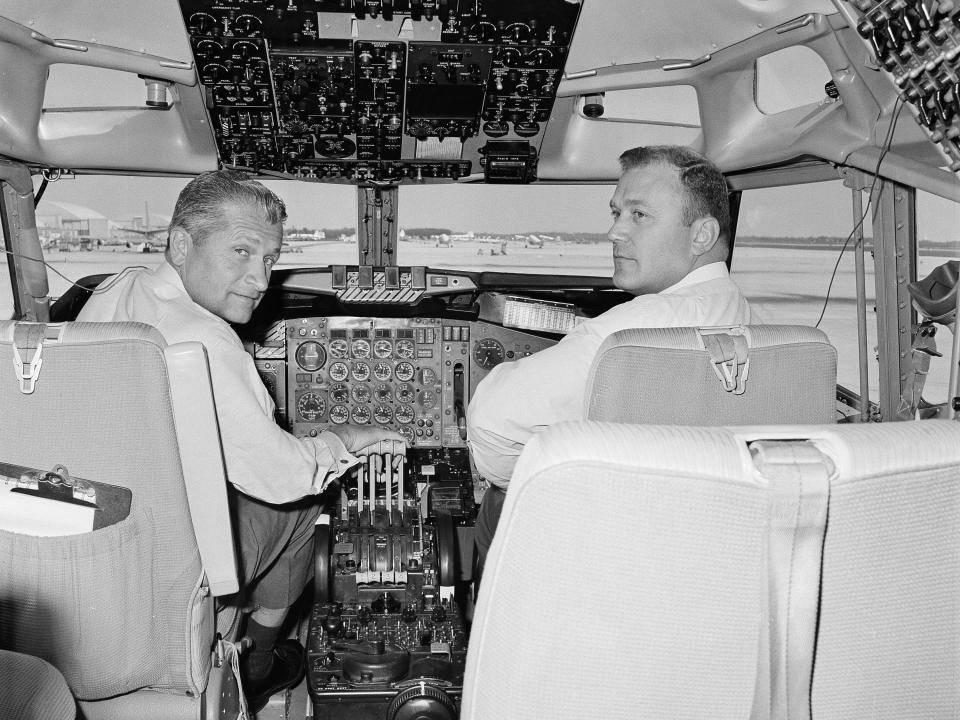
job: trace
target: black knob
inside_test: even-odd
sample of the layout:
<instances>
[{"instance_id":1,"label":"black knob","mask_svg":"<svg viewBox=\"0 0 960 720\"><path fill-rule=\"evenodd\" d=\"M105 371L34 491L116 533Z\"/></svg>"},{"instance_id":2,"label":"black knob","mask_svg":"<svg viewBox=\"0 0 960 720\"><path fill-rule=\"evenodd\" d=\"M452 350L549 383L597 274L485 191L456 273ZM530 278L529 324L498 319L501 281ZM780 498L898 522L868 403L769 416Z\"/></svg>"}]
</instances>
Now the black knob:
<instances>
[{"instance_id":1,"label":"black knob","mask_svg":"<svg viewBox=\"0 0 960 720\"><path fill-rule=\"evenodd\" d=\"M442 605L438 605L434 607L431 616L432 620L436 623L443 623L446 619L446 609Z\"/></svg>"},{"instance_id":2,"label":"black knob","mask_svg":"<svg viewBox=\"0 0 960 720\"><path fill-rule=\"evenodd\" d=\"M323 629L331 639L336 639L340 637L343 629L343 622L341 616L332 614L327 616L323 620Z\"/></svg>"},{"instance_id":3,"label":"black knob","mask_svg":"<svg viewBox=\"0 0 960 720\"><path fill-rule=\"evenodd\" d=\"M414 623L417 619L417 613L415 608L409 605L404 607L402 612L401 619L406 623Z\"/></svg>"}]
</instances>

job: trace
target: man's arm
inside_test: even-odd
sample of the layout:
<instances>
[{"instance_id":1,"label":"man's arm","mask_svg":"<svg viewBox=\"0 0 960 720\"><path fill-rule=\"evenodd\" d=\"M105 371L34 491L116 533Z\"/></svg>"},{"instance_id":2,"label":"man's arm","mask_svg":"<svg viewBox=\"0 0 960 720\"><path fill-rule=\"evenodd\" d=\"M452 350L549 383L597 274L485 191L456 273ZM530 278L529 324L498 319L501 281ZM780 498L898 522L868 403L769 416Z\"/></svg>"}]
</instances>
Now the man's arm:
<instances>
[{"instance_id":1,"label":"man's arm","mask_svg":"<svg viewBox=\"0 0 960 720\"><path fill-rule=\"evenodd\" d=\"M239 490L252 497L274 504L289 502L320 491L332 480L358 462L345 443L331 433L322 433L319 437L298 439L277 425L272 415L272 404L250 357L238 342L232 343L229 338L207 337L204 342L207 348L215 400L228 478Z\"/></svg>"},{"instance_id":2,"label":"man's arm","mask_svg":"<svg viewBox=\"0 0 960 720\"><path fill-rule=\"evenodd\" d=\"M480 383L470 402L467 415L469 445L480 474L496 486L507 487L517 458L530 437L536 432L554 423L582 418L583 397L590 368L602 338L583 325L556 345L520 360L499 365Z\"/></svg>"}]
</instances>

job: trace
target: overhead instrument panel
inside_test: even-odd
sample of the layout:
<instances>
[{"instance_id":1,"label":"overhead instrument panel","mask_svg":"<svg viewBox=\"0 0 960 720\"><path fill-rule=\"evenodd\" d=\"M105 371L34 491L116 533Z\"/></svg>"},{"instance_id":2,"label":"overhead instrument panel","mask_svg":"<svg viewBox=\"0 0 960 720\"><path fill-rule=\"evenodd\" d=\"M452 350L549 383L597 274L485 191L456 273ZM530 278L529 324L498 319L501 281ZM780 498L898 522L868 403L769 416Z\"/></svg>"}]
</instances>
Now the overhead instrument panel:
<instances>
[{"instance_id":1,"label":"overhead instrument panel","mask_svg":"<svg viewBox=\"0 0 960 720\"><path fill-rule=\"evenodd\" d=\"M529 167L510 176L526 181L535 178L536 156L555 99L580 5L569 0L328 0L231 0L180 0L221 161L226 165L298 178L345 182L442 182L481 172L487 156L498 158L506 151Z\"/></svg>"},{"instance_id":2,"label":"overhead instrument panel","mask_svg":"<svg viewBox=\"0 0 960 720\"><path fill-rule=\"evenodd\" d=\"M960 10L953 1L930 2L926 0L898 0L894 2L875 0L854 0L853 4L862 14L856 26L859 33L868 43L879 65L888 72L899 89L900 98L912 106L917 122L928 131L930 138L942 149L950 171L960 171Z\"/></svg>"}]
</instances>

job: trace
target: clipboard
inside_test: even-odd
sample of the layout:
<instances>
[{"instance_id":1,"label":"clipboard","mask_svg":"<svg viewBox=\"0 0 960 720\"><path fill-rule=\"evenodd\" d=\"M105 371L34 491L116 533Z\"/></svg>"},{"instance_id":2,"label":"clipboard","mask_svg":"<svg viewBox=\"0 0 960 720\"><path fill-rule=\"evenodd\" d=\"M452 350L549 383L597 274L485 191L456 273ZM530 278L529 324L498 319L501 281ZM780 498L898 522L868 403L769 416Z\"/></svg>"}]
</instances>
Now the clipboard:
<instances>
[{"instance_id":1,"label":"clipboard","mask_svg":"<svg viewBox=\"0 0 960 720\"><path fill-rule=\"evenodd\" d=\"M58 465L48 472L32 468L0 462L0 530L38 536L57 536L78 534L106 527L121 521L129 515L133 494L128 488L72 477L64 466Z\"/></svg>"}]
</instances>

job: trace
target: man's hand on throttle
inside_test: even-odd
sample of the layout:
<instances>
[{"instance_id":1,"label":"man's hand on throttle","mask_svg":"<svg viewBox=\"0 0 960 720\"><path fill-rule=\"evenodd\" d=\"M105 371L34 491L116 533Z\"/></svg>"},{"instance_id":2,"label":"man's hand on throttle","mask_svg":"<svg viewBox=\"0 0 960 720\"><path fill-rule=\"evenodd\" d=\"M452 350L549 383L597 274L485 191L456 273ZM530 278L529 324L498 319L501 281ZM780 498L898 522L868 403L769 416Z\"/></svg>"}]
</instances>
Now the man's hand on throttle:
<instances>
[{"instance_id":1,"label":"man's hand on throttle","mask_svg":"<svg viewBox=\"0 0 960 720\"><path fill-rule=\"evenodd\" d=\"M404 439L399 433L381 428L349 424L331 426L327 429L337 436L349 452L362 456L374 454L388 454L401 455L405 454L406 446Z\"/></svg>"}]
</instances>

